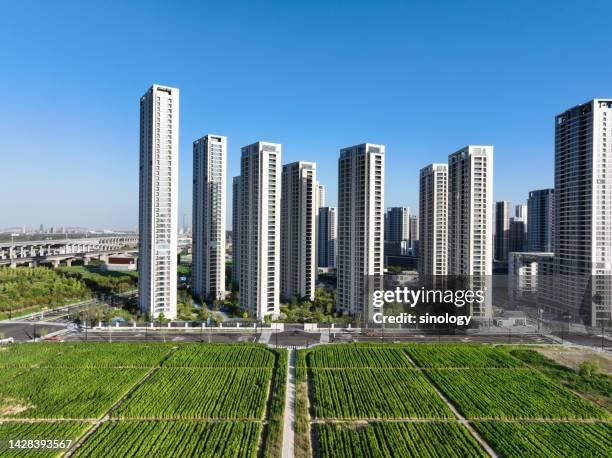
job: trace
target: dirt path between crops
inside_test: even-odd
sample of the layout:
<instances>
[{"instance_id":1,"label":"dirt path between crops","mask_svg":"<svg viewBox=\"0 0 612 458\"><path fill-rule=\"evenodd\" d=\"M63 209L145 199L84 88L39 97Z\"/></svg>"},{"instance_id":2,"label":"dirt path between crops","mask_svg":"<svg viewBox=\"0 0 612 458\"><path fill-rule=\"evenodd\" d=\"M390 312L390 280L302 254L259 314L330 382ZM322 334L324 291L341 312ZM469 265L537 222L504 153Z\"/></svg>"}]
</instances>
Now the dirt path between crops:
<instances>
[{"instance_id":1,"label":"dirt path between crops","mask_svg":"<svg viewBox=\"0 0 612 458\"><path fill-rule=\"evenodd\" d=\"M93 425L79 440L75 441L71 447L64 456L65 458L69 458L82 444L86 442L88 438L96 432L99 427L109 420L114 412L127 400L131 397L134 392L138 389L158 371L165 361L175 353L178 347L174 347L163 357L158 366L154 367L140 380L128 390L128 392L112 405L105 415L96 421Z\"/></svg>"},{"instance_id":2,"label":"dirt path between crops","mask_svg":"<svg viewBox=\"0 0 612 458\"><path fill-rule=\"evenodd\" d=\"M295 363L296 351L293 349L289 349L289 355L285 407L284 412L283 437L282 458L294 458L295 412L296 375Z\"/></svg>"},{"instance_id":3,"label":"dirt path between crops","mask_svg":"<svg viewBox=\"0 0 612 458\"><path fill-rule=\"evenodd\" d=\"M437 387L429 377L427 373L416 365L414 361L410 357L407 352L404 352L405 356L414 367L421 371L422 374L440 398L453 413L461 424L464 425L473 437L489 455L494 458L499 458L499 457L493 448L486 442L482 438L469 422L455 407Z\"/></svg>"}]
</instances>

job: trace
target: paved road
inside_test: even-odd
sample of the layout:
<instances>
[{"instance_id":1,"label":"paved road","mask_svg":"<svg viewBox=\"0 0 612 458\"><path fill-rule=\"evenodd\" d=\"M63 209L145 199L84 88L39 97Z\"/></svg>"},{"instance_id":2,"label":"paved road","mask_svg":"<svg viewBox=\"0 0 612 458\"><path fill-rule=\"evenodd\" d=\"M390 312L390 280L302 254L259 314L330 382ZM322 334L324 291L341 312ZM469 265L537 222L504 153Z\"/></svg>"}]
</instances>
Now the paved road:
<instances>
[{"instance_id":1,"label":"paved road","mask_svg":"<svg viewBox=\"0 0 612 458\"><path fill-rule=\"evenodd\" d=\"M294 458L294 441L295 419L295 398L296 388L295 383L296 379L295 358L295 350L291 349L289 352L289 358L286 393L286 399L284 413L283 438L282 458Z\"/></svg>"},{"instance_id":2,"label":"paved road","mask_svg":"<svg viewBox=\"0 0 612 458\"><path fill-rule=\"evenodd\" d=\"M40 336L43 329L50 333L54 333L68 328L68 324L54 323L40 323L18 322L0 322L0 333L2 333L5 338L12 338L16 341L25 341L32 340L35 334Z\"/></svg>"},{"instance_id":3,"label":"paved road","mask_svg":"<svg viewBox=\"0 0 612 458\"><path fill-rule=\"evenodd\" d=\"M73 327L71 316L74 312L102 302L96 299L90 300L68 305L7 320L0 321L0 332L7 338L11 337L17 341L27 341L33 339L35 333L40 338L40 332L43 328L50 333L54 333L61 330L66 330ZM133 296L138 292L135 290L115 295L124 298Z\"/></svg>"}]
</instances>

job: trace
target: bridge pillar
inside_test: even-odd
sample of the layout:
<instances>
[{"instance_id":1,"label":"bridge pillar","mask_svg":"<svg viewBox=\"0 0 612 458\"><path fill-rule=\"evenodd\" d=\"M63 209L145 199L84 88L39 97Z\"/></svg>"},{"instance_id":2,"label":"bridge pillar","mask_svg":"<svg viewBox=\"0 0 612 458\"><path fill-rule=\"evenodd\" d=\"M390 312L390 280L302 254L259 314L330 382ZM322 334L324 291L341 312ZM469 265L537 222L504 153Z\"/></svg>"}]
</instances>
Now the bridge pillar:
<instances>
[{"instance_id":1,"label":"bridge pillar","mask_svg":"<svg viewBox=\"0 0 612 458\"><path fill-rule=\"evenodd\" d=\"M53 268L58 268L60 265L60 261L56 259L57 260L52 260L51 263L52 261Z\"/></svg>"},{"instance_id":2,"label":"bridge pillar","mask_svg":"<svg viewBox=\"0 0 612 458\"><path fill-rule=\"evenodd\" d=\"M89 265L90 261L90 258L88 257L84 257L83 260L83 265L85 266Z\"/></svg>"},{"instance_id":3,"label":"bridge pillar","mask_svg":"<svg viewBox=\"0 0 612 458\"><path fill-rule=\"evenodd\" d=\"M31 267L38 267L38 262L36 261L30 261L29 263L28 261L28 266Z\"/></svg>"},{"instance_id":4,"label":"bridge pillar","mask_svg":"<svg viewBox=\"0 0 612 458\"><path fill-rule=\"evenodd\" d=\"M15 268L17 267L17 263L15 262L11 262L9 266L11 268Z\"/></svg>"},{"instance_id":5,"label":"bridge pillar","mask_svg":"<svg viewBox=\"0 0 612 458\"><path fill-rule=\"evenodd\" d=\"M69 268L72 264L73 259L66 259L65 261L67 266L69 266Z\"/></svg>"}]
</instances>

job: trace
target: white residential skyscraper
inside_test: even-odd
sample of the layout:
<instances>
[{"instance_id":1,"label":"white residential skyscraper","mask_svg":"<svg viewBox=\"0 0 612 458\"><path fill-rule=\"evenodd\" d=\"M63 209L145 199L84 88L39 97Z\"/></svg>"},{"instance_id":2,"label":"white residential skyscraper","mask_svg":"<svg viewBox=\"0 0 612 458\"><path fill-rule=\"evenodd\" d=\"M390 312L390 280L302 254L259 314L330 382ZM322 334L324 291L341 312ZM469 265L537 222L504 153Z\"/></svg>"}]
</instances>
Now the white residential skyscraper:
<instances>
[{"instance_id":1,"label":"white residential skyscraper","mask_svg":"<svg viewBox=\"0 0 612 458\"><path fill-rule=\"evenodd\" d=\"M491 317L491 294L490 287L492 271L493 247L493 147L469 145L448 157L448 275L459 276L471 279L470 289L485 291L486 302L480 306L474 306L471 312L475 317L486 318Z\"/></svg>"},{"instance_id":2,"label":"white residential skyscraper","mask_svg":"<svg viewBox=\"0 0 612 458\"><path fill-rule=\"evenodd\" d=\"M280 270L281 149L281 145L267 142L259 142L243 147L241 152L240 213L240 304L252 316L262 320L266 315L279 315Z\"/></svg>"},{"instance_id":3,"label":"white residential skyscraper","mask_svg":"<svg viewBox=\"0 0 612 458\"><path fill-rule=\"evenodd\" d=\"M231 274L232 282L239 286L240 276L240 216L240 188L241 176L234 176L232 184L232 269Z\"/></svg>"},{"instance_id":4,"label":"white residential skyscraper","mask_svg":"<svg viewBox=\"0 0 612 458\"><path fill-rule=\"evenodd\" d=\"M192 275L193 289L195 296L205 300L222 300L225 296L225 275L226 207L225 192L227 152L227 137L209 134L193 142L193 183L192 250L193 256Z\"/></svg>"},{"instance_id":5,"label":"white residential skyscraper","mask_svg":"<svg viewBox=\"0 0 612 458\"><path fill-rule=\"evenodd\" d=\"M448 164L432 164L420 170L419 193L419 234L418 271L421 276L443 276L447 274L447 198Z\"/></svg>"},{"instance_id":6,"label":"white residential skyscraper","mask_svg":"<svg viewBox=\"0 0 612 458\"><path fill-rule=\"evenodd\" d=\"M325 186L317 182L316 185L316 204L317 208L320 208L325 206L326 202L326 191Z\"/></svg>"},{"instance_id":7,"label":"white residential skyscraper","mask_svg":"<svg viewBox=\"0 0 612 458\"><path fill-rule=\"evenodd\" d=\"M336 268L337 248L337 209L333 207L321 207L319 211L318 244L317 248L318 252L318 266L324 268Z\"/></svg>"},{"instance_id":8,"label":"white residential skyscraper","mask_svg":"<svg viewBox=\"0 0 612 458\"><path fill-rule=\"evenodd\" d=\"M338 220L337 297L340 310L367 319L366 312L370 313L370 288L381 289L384 264L384 168L385 146L367 143L341 149L340 153L338 173ZM380 285L368 283L368 280L380 281Z\"/></svg>"},{"instance_id":9,"label":"white residential skyscraper","mask_svg":"<svg viewBox=\"0 0 612 458\"><path fill-rule=\"evenodd\" d=\"M569 320L595 326L610 320L610 308L612 304L612 291L610 281L612 274L612 140L609 129L612 124L612 99L596 99L569 109L555 118L555 161L554 258L555 288L559 303Z\"/></svg>"},{"instance_id":10,"label":"white residential skyscraper","mask_svg":"<svg viewBox=\"0 0 612 458\"><path fill-rule=\"evenodd\" d=\"M316 164L312 162L304 162L300 161L284 165L282 169L281 222L281 296L287 300L293 297L297 299L306 298L310 300L314 299L316 271L316 220L318 211L317 198L319 186L316 180Z\"/></svg>"},{"instance_id":11,"label":"white residential skyscraper","mask_svg":"<svg viewBox=\"0 0 612 458\"><path fill-rule=\"evenodd\" d=\"M154 85L140 98L140 135L139 208L139 307L152 318L156 318L161 314L170 319L176 319L178 219L179 89Z\"/></svg>"}]
</instances>

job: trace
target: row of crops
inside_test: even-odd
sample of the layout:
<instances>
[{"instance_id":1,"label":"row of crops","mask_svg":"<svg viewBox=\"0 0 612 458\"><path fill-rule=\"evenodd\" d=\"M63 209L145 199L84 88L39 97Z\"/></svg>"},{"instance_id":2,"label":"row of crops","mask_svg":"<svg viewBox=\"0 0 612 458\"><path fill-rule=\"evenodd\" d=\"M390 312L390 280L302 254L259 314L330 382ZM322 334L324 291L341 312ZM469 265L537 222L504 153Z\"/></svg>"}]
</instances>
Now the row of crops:
<instances>
[{"instance_id":1,"label":"row of crops","mask_svg":"<svg viewBox=\"0 0 612 458\"><path fill-rule=\"evenodd\" d=\"M423 368L506 368L523 367L522 363L508 354L495 347L489 345L469 344L420 344L406 346L406 351L417 366Z\"/></svg>"},{"instance_id":2,"label":"row of crops","mask_svg":"<svg viewBox=\"0 0 612 458\"><path fill-rule=\"evenodd\" d=\"M260 367L270 368L274 366L275 362L275 357L273 352L261 346L239 345L211 344L209 345L188 345L179 349L164 365L175 367L237 367L241 368Z\"/></svg>"},{"instance_id":3,"label":"row of crops","mask_svg":"<svg viewBox=\"0 0 612 458\"><path fill-rule=\"evenodd\" d=\"M261 431L261 424L252 422L228 422L212 423L187 421L167 422L118 422L112 421L104 424L78 449L74 456L79 457L114 457L121 458L131 456L174 457L210 457L237 458L257 456L258 444Z\"/></svg>"},{"instance_id":4,"label":"row of crops","mask_svg":"<svg viewBox=\"0 0 612 458\"><path fill-rule=\"evenodd\" d=\"M368 425L335 424L316 424L315 429L321 457L351 458L356 457L388 457L395 456L420 458L437 457L484 457L488 456L481 448L465 427L455 423L376 423Z\"/></svg>"},{"instance_id":5,"label":"row of crops","mask_svg":"<svg viewBox=\"0 0 612 458\"><path fill-rule=\"evenodd\" d=\"M429 376L454 405L458 407L465 417L471 419L485 418L490 419L610 419L610 414L593 404L579 397L557 383L531 369L500 369L495 370L473 369L468 371L436 369L428 371Z\"/></svg>"},{"instance_id":6,"label":"row of crops","mask_svg":"<svg viewBox=\"0 0 612 458\"><path fill-rule=\"evenodd\" d=\"M313 397L312 406L316 418L341 419L379 418L453 418L453 414L437 395L420 371L412 369L366 369L359 368L334 370L312 369L309 372Z\"/></svg>"},{"instance_id":7,"label":"row of crops","mask_svg":"<svg viewBox=\"0 0 612 458\"><path fill-rule=\"evenodd\" d=\"M91 425L87 423L74 421L74 422L51 422L40 423L14 422L0 423L0 456L27 458L38 458L59 455L71 445L68 441L76 441ZM35 449L32 444L29 448L16 448L16 442L10 443L11 438L13 441L20 440L51 439L58 441L57 448Z\"/></svg>"},{"instance_id":8,"label":"row of crops","mask_svg":"<svg viewBox=\"0 0 612 458\"><path fill-rule=\"evenodd\" d=\"M498 451L501 455L511 457L540 457L544 458L553 457L610 457L612 450L612 423L553 423L531 422L520 423L498 422L478 422L474 425L482 437Z\"/></svg>"},{"instance_id":9,"label":"row of crops","mask_svg":"<svg viewBox=\"0 0 612 458\"><path fill-rule=\"evenodd\" d=\"M314 351L302 353L306 356L304 360L296 361L296 365L305 367L316 368L408 368L412 367L403 350L399 348L377 347L343 346L335 346L331 345L321 347Z\"/></svg>"},{"instance_id":10,"label":"row of crops","mask_svg":"<svg viewBox=\"0 0 612 458\"><path fill-rule=\"evenodd\" d=\"M249 368L180 368L162 367L117 410L114 416L128 418L138 418L171 419L180 418L203 419L262 419L271 377L271 369Z\"/></svg>"}]
</instances>

